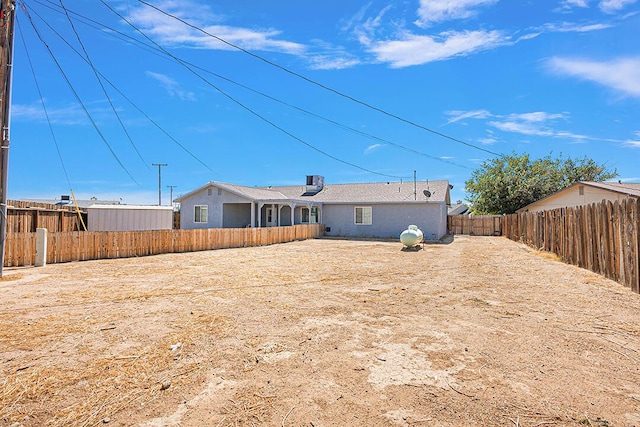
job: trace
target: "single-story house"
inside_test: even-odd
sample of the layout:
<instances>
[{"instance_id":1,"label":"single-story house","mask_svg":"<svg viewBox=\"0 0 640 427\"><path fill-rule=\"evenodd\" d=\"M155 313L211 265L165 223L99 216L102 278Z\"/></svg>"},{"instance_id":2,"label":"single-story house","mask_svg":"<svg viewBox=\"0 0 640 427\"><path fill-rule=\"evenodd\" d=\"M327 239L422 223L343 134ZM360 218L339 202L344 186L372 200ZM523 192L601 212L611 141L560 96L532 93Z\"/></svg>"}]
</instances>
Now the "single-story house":
<instances>
[{"instance_id":1,"label":"single-story house","mask_svg":"<svg viewBox=\"0 0 640 427\"><path fill-rule=\"evenodd\" d=\"M343 184L325 184L323 176L309 175L304 185L257 187L249 187L213 181L176 199L181 205L180 229L209 228L228 228L286 226L298 224L321 223L325 225L325 235L347 237L397 238L410 225L416 225L422 230L426 240L437 240L447 233L447 208L450 203L450 186L448 181L390 182Z\"/></svg>"},{"instance_id":2,"label":"single-story house","mask_svg":"<svg viewBox=\"0 0 640 427\"><path fill-rule=\"evenodd\" d=\"M555 193L530 204L518 210L517 212L533 212L549 210L566 207L571 207L587 205L594 203L598 203L604 200L611 201L620 201L631 197L636 198L640 197L640 184L636 183L610 182L597 182L581 181Z\"/></svg>"}]
</instances>

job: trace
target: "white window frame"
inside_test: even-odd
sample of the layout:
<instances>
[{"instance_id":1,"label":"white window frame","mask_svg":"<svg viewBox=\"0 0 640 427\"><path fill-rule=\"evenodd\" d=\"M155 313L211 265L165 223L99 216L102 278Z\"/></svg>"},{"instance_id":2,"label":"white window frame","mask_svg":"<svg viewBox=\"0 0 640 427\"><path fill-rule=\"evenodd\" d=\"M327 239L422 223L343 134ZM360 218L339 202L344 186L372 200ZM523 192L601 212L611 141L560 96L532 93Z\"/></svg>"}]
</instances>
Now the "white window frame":
<instances>
[{"instance_id":1,"label":"white window frame","mask_svg":"<svg viewBox=\"0 0 640 427\"><path fill-rule=\"evenodd\" d=\"M314 224L318 223L319 217L319 208L316 206L314 206L310 209L304 206L301 210L301 223L306 224L310 223ZM307 219L305 222L305 212L306 214Z\"/></svg>"},{"instance_id":2,"label":"white window frame","mask_svg":"<svg viewBox=\"0 0 640 427\"><path fill-rule=\"evenodd\" d=\"M354 208L354 225L372 225L372 206L358 206ZM358 210L361 210L361 222L358 222Z\"/></svg>"},{"instance_id":3,"label":"white window frame","mask_svg":"<svg viewBox=\"0 0 640 427\"><path fill-rule=\"evenodd\" d=\"M208 205L195 205L194 208L194 223L199 224L206 224L208 221ZM203 218L203 211L204 213L204 221Z\"/></svg>"}]
</instances>

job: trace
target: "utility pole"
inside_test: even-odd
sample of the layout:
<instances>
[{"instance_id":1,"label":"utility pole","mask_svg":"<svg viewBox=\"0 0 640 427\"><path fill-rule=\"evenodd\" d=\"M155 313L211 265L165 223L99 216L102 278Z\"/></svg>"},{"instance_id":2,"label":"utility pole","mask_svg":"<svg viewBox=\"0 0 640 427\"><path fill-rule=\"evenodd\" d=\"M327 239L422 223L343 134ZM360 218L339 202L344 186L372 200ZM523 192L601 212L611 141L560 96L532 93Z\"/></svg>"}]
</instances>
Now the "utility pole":
<instances>
[{"instance_id":1,"label":"utility pole","mask_svg":"<svg viewBox=\"0 0 640 427\"><path fill-rule=\"evenodd\" d=\"M171 188L170 189L170 205L173 206L173 189L177 187L176 185L168 185L167 187Z\"/></svg>"},{"instance_id":2,"label":"utility pole","mask_svg":"<svg viewBox=\"0 0 640 427\"><path fill-rule=\"evenodd\" d=\"M162 206L161 184L161 167L165 166L169 166L165 163L153 163L152 166L157 166L158 168L158 198L159 196L158 202L158 206Z\"/></svg>"},{"instance_id":3,"label":"utility pole","mask_svg":"<svg viewBox=\"0 0 640 427\"><path fill-rule=\"evenodd\" d=\"M0 264L0 278L3 273L7 227L7 198L8 162L10 139L11 82L12 78L14 39L15 9L15 0L0 0L0 94L0 127L1 131L0 154Z\"/></svg>"}]
</instances>

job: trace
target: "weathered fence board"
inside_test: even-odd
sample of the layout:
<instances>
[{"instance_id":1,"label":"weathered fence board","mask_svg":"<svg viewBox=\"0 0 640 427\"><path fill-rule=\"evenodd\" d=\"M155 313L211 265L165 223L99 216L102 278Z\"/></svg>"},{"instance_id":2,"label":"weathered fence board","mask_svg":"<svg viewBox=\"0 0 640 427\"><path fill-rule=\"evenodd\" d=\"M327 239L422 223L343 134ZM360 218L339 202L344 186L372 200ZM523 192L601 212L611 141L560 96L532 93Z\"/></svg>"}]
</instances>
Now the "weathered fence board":
<instances>
[{"instance_id":1,"label":"weathered fence board","mask_svg":"<svg viewBox=\"0 0 640 427\"><path fill-rule=\"evenodd\" d=\"M588 269L625 285L635 292L640 293L640 201L634 198L615 202L606 201L596 204L538 212L528 212L504 216L503 225L503 235L512 240L519 241L538 249L555 253L566 262Z\"/></svg>"},{"instance_id":2,"label":"weathered fence board","mask_svg":"<svg viewBox=\"0 0 640 427\"><path fill-rule=\"evenodd\" d=\"M22 233L35 232L37 228L45 228L50 232L73 231L80 230L82 227L77 213L74 209L67 206L63 207L43 203L19 201L8 201L7 214L7 233Z\"/></svg>"},{"instance_id":3,"label":"weathered fence board","mask_svg":"<svg viewBox=\"0 0 640 427\"><path fill-rule=\"evenodd\" d=\"M325 228L320 224L281 227L226 229L170 230L115 232L70 232L48 233L47 248L47 263L54 263L113 258L120 258L205 250L266 245L313 238L321 236ZM36 244L35 233L9 233L6 238L5 251L5 267L34 265Z\"/></svg>"},{"instance_id":4,"label":"weathered fence board","mask_svg":"<svg viewBox=\"0 0 640 427\"><path fill-rule=\"evenodd\" d=\"M483 236L498 236L502 235L502 215L450 215L447 219L449 233L456 234L474 235Z\"/></svg>"}]
</instances>

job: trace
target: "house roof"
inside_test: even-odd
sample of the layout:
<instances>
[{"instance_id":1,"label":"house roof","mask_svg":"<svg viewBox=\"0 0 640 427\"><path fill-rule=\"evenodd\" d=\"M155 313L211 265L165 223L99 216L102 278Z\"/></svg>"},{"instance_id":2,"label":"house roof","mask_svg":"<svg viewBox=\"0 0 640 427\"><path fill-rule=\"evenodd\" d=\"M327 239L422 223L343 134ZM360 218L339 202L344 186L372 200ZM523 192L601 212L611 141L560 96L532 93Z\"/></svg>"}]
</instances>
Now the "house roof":
<instances>
[{"instance_id":1,"label":"house roof","mask_svg":"<svg viewBox=\"0 0 640 427\"><path fill-rule=\"evenodd\" d=\"M622 195L636 197L640 197L640 183L609 182L580 181L541 199L519 209L515 212L525 212L529 210L533 207L543 203L561 194L569 191L575 187L581 185L605 190Z\"/></svg>"},{"instance_id":2,"label":"house roof","mask_svg":"<svg viewBox=\"0 0 640 427\"><path fill-rule=\"evenodd\" d=\"M631 196L640 197L640 183L609 182L582 182L579 184L587 185L604 189Z\"/></svg>"},{"instance_id":3,"label":"house roof","mask_svg":"<svg viewBox=\"0 0 640 427\"><path fill-rule=\"evenodd\" d=\"M458 215L467 214L469 210L469 206L465 204L454 204L449 206L448 211L448 215Z\"/></svg>"},{"instance_id":4,"label":"house roof","mask_svg":"<svg viewBox=\"0 0 640 427\"><path fill-rule=\"evenodd\" d=\"M210 184L240 196L255 200L286 200L287 196L278 191L277 187L272 189L270 188L252 187L248 187L224 183L218 182L211 182Z\"/></svg>"},{"instance_id":5,"label":"house roof","mask_svg":"<svg viewBox=\"0 0 640 427\"><path fill-rule=\"evenodd\" d=\"M288 200L287 196L274 189L255 187L249 187L226 183L215 181L211 181L202 186L175 199L176 202L180 202L210 187L214 187L219 188L241 197L253 200L265 200L269 201Z\"/></svg>"},{"instance_id":6,"label":"house roof","mask_svg":"<svg viewBox=\"0 0 640 427\"><path fill-rule=\"evenodd\" d=\"M316 194L308 196L303 196L307 190L306 186L273 187L291 199L310 200L325 203L389 203L424 202L426 198L422 191L429 189L431 195L428 200L434 202L448 202L449 186L448 181L417 181L415 187L413 181L407 182L352 183L348 184L325 184L321 191Z\"/></svg>"},{"instance_id":7,"label":"house roof","mask_svg":"<svg viewBox=\"0 0 640 427\"><path fill-rule=\"evenodd\" d=\"M422 191L428 190L431 194L427 201L449 203L449 181L417 181L414 188L414 181L401 182L356 183L342 184L325 184L318 193L308 192L309 188L305 185L260 187L248 187L212 181L201 187L176 199L179 202L210 186L214 186L254 201L292 201L341 204L356 203L400 203L423 202L427 200Z\"/></svg>"}]
</instances>

